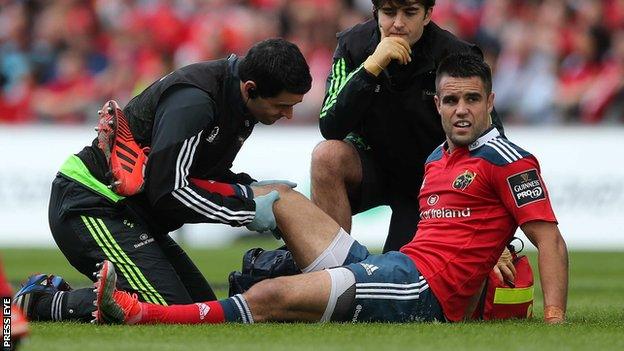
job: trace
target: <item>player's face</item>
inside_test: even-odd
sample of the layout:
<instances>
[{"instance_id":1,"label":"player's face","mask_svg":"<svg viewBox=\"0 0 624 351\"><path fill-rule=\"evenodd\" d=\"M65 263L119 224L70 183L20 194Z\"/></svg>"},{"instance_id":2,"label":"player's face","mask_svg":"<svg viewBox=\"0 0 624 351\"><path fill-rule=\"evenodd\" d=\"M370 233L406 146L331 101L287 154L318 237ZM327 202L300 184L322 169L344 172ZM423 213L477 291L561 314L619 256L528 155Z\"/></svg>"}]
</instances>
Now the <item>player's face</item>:
<instances>
[{"instance_id":1,"label":"player's face","mask_svg":"<svg viewBox=\"0 0 624 351\"><path fill-rule=\"evenodd\" d=\"M284 91L281 92L281 93L273 97L264 98L260 97L250 99L247 105L252 115L261 123L266 125L270 125L282 118L292 119L293 115L293 106L303 101L303 94L296 94Z\"/></svg>"},{"instance_id":2,"label":"player's face","mask_svg":"<svg viewBox=\"0 0 624 351\"><path fill-rule=\"evenodd\" d=\"M415 2L405 6L395 5L391 0L378 9L378 21L381 33L381 38L396 36L401 37L407 41L410 46L416 43L422 35L424 28L430 21L432 7L426 12L423 5Z\"/></svg>"},{"instance_id":3,"label":"player's face","mask_svg":"<svg viewBox=\"0 0 624 351\"><path fill-rule=\"evenodd\" d=\"M478 137L490 127L491 123L490 114L493 107L494 97L494 93L487 94L483 81L478 77L462 78L458 78L447 76L443 76L440 80L437 94L434 98L438 111L441 116L442 126L446 135L450 151L456 147L467 146L474 142Z\"/></svg>"}]
</instances>

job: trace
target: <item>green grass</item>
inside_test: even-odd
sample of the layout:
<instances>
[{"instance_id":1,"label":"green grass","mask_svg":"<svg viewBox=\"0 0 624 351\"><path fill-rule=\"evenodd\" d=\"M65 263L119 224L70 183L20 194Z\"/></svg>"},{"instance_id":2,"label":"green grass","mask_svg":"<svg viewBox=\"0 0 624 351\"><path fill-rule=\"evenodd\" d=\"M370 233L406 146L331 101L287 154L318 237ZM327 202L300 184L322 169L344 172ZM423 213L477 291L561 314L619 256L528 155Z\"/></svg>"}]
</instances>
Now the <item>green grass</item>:
<instances>
[{"instance_id":1,"label":"green grass","mask_svg":"<svg viewBox=\"0 0 624 351\"><path fill-rule=\"evenodd\" d=\"M261 325L139 326L102 326L67 323L32 323L30 339L23 346L22 351L37 350L116 350L323 350L439 350L596 350L624 350L624 252L571 252L570 257L570 286L568 310L568 324L548 327L541 322L542 302L538 287L535 308L536 318L526 321L444 324L267 324ZM53 272L64 276L75 286L87 286L89 281L71 268L57 250L0 249L10 281L16 283L32 272ZM255 245L271 248L277 246L274 242L242 242L225 249L188 250L190 254L212 284L225 288L227 272L239 268L242 252ZM529 253L535 268L535 254ZM217 292L223 297L225 290L221 289Z\"/></svg>"}]
</instances>

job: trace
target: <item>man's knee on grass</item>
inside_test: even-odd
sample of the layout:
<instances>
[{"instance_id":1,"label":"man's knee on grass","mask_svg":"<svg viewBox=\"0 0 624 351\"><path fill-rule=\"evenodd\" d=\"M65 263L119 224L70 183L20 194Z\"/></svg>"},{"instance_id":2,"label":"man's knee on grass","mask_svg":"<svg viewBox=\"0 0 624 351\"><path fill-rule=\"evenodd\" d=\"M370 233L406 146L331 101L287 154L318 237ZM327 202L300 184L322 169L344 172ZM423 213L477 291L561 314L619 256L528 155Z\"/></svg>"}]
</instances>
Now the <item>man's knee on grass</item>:
<instances>
[{"instance_id":1,"label":"man's knee on grass","mask_svg":"<svg viewBox=\"0 0 624 351\"><path fill-rule=\"evenodd\" d=\"M328 140L320 143L315 147L312 153L311 170L313 180L323 182L319 184L325 184L329 185L334 182L339 181L345 182L356 175L352 173L359 171L357 165L359 162L357 153L353 146L343 141L333 140Z\"/></svg>"}]
</instances>

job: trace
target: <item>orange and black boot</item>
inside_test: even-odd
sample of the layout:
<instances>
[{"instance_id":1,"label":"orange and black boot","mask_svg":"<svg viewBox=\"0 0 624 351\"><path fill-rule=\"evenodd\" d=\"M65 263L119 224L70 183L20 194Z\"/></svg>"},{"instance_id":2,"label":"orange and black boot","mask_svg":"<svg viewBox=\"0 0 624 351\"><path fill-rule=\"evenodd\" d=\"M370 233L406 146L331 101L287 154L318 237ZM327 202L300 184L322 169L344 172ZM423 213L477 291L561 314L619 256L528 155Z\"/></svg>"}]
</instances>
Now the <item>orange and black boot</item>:
<instances>
[{"instance_id":1,"label":"orange and black boot","mask_svg":"<svg viewBox=\"0 0 624 351\"><path fill-rule=\"evenodd\" d=\"M149 147L141 147L135 140L131 132L126 118L116 101L110 100L104 104L103 108L98 111L99 118L96 130L98 133L98 146L103 152L108 161L112 182L109 186L115 193L124 196L130 196L138 193L142 191L144 184L144 176L145 166L150 149Z\"/></svg>"}]
</instances>

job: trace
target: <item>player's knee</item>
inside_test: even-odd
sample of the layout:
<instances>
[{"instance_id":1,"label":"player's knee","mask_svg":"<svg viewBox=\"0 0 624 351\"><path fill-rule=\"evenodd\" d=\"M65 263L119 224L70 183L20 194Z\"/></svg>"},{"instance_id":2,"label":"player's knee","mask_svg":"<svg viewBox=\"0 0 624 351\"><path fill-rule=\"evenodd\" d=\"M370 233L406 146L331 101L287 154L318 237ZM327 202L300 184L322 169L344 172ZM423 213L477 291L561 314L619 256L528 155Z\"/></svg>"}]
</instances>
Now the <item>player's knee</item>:
<instances>
[{"instance_id":1,"label":"player's knee","mask_svg":"<svg viewBox=\"0 0 624 351\"><path fill-rule=\"evenodd\" d=\"M320 143L315 147L312 153L311 167L312 177L318 179L324 180L345 178L347 169L353 162L353 158L357 156L352 146L343 141L333 140L328 140Z\"/></svg>"}]
</instances>

